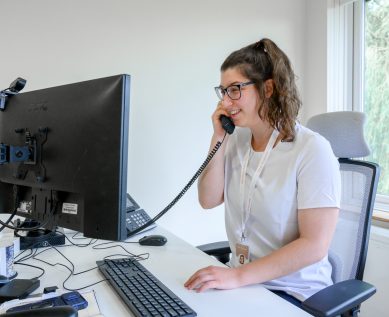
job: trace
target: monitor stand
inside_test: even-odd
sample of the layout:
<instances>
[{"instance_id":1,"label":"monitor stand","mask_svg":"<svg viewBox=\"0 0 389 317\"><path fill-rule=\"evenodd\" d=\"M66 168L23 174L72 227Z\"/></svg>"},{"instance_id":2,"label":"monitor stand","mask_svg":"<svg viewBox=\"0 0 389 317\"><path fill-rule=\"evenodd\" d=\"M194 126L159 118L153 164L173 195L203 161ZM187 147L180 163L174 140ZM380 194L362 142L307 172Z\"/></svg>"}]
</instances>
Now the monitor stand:
<instances>
[{"instance_id":1,"label":"monitor stand","mask_svg":"<svg viewBox=\"0 0 389 317\"><path fill-rule=\"evenodd\" d=\"M52 246L65 245L65 235L62 228L57 228L55 232L44 228L40 228L32 231L26 231L26 235L18 235L20 238L20 250L31 249L36 248L40 248ZM33 227L39 224L37 221L26 220L17 226L21 228L26 228Z\"/></svg>"}]
</instances>

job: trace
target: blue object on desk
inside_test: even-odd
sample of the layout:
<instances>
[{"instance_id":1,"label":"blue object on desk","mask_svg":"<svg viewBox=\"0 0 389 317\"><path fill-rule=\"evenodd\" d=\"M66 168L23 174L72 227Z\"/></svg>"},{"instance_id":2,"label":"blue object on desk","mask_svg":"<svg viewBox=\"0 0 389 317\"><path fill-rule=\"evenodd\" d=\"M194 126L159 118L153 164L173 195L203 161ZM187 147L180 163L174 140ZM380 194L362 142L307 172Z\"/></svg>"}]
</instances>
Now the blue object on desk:
<instances>
[{"instance_id":1,"label":"blue object on desk","mask_svg":"<svg viewBox=\"0 0 389 317\"><path fill-rule=\"evenodd\" d=\"M62 306L70 306L77 310L85 309L88 305L88 303L85 299L80 293L75 291L76 292L71 292L63 294L63 295L46 299L36 302L31 303L24 305L19 306L8 309L7 312L27 311L35 309L39 309L46 308Z\"/></svg>"},{"instance_id":2,"label":"blue object on desk","mask_svg":"<svg viewBox=\"0 0 389 317\"><path fill-rule=\"evenodd\" d=\"M43 308L30 310L20 311L3 314L0 315L0 317L54 317L52 316L59 317L77 317L78 315L77 310L70 306L59 306L61 307L57 307Z\"/></svg>"}]
</instances>

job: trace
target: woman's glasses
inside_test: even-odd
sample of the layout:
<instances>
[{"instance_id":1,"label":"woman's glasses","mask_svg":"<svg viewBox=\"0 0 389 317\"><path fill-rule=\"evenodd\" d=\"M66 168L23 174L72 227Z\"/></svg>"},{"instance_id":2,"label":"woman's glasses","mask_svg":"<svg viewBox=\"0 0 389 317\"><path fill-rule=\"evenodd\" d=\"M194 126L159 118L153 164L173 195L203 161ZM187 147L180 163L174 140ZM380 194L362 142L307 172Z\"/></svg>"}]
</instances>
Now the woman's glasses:
<instances>
[{"instance_id":1,"label":"woman's glasses","mask_svg":"<svg viewBox=\"0 0 389 317\"><path fill-rule=\"evenodd\" d=\"M253 80L248 82L235 84L231 85L226 88L224 88L221 86L215 87L215 91L219 99L223 101L225 94L227 94L231 100L237 100L241 98L241 89L242 87L254 84Z\"/></svg>"}]
</instances>

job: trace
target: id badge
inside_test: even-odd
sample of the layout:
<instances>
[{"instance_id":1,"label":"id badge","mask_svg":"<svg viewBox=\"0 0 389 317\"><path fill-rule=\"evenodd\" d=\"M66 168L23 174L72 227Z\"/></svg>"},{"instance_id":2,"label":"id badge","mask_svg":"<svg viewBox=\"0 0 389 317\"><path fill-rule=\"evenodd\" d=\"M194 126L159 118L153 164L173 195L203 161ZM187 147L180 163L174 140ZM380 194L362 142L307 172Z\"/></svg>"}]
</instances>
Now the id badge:
<instances>
[{"instance_id":1,"label":"id badge","mask_svg":"<svg viewBox=\"0 0 389 317\"><path fill-rule=\"evenodd\" d=\"M235 255L237 260L236 262L240 264L238 265L243 265L249 263L249 246L245 244L240 243L236 243L236 253Z\"/></svg>"}]
</instances>

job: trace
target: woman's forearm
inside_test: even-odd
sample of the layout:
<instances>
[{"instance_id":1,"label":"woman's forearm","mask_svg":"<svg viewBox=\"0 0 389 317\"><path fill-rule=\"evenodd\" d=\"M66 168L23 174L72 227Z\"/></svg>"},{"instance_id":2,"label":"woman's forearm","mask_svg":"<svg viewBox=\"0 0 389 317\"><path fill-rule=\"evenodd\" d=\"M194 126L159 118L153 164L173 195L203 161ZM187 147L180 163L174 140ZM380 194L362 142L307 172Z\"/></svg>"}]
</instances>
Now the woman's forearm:
<instances>
[{"instance_id":1,"label":"woman's forearm","mask_svg":"<svg viewBox=\"0 0 389 317\"><path fill-rule=\"evenodd\" d=\"M255 283L260 283L290 274L319 261L326 256L335 230L339 212L339 208L313 208L311 209L299 210L298 214L299 236L300 237L270 254L238 268L239 284L244 285Z\"/></svg>"},{"instance_id":2,"label":"woman's forearm","mask_svg":"<svg viewBox=\"0 0 389 317\"><path fill-rule=\"evenodd\" d=\"M321 248L318 248L317 244L305 238L299 238L266 256L251 262L241 267L237 268L238 273L239 285L242 286L257 283L261 283L281 277L297 271L307 266L319 261L326 255L326 251Z\"/></svg>"},{"instance_id":3,"label":"woman's forearm","mask_svg":"<svg viewBox=\"0 0 389 317\"><path fill-rule=\"evenodd\" d=\"M223 203L224 199L224 156L226 144L226 138L222 145L219 149L215 155L211 160L201 175L198 182L198 195L200 204L203 208L208 209L215 207ZM216 143L221 140L214 136L212 139L209 152L213 149Z\"/></svg>"}]
</instances>

